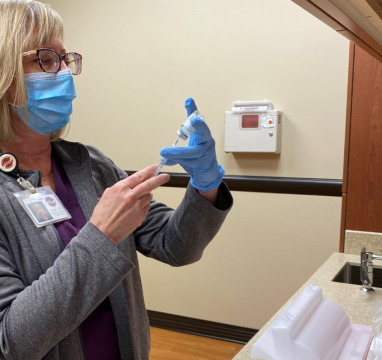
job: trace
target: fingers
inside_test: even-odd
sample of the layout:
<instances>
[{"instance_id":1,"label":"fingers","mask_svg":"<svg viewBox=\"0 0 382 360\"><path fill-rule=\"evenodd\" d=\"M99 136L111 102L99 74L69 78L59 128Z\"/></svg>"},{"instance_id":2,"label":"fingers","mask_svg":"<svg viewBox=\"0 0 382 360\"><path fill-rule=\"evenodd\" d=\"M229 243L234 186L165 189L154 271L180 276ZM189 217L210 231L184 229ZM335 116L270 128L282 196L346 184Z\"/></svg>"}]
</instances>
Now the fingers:
<instances>
[{"instance_id":1,"label":"fingers","mask_svg":"<svg viewBox=\"0 0 382 360\"><path fill-rule=\"evenodd\" d=\"M143 211L143 213L147 215L148 211L149 213L150 208L150 204L149 204L145 206L142 211Z\"/></svg>"},{"instance_id":2,"label":"fingers","mask_svg":"<svg viewBox=\"0 0 382 360\"><path fill-rule=\"evenodd\" d=\"M149 205L153 197L153 195L150 191L150 193L144 195L139 199L140 203L140 205L142 208L146 206L147 206L148 203Z\"/></svg>"},{"instance_id":3,"label":"fingers","mask_svg":"<svg viewBox=\"0 0 382 360\"><path fill-rule=\"evenodd\" d=\"M151 165L137 172L123 180L122 181L125 185L132 189L136 187L138 185L142 183L151 178L154 172L157 167L157 165Z\"/></svg>"},{"instance_id":4,"label":"fingers","mask_svg":"<svg viewBox=\"0 0 382 360\"><path fill-rule=\"evenodd\" d=\"M196 118L191 119L191 126L195 128L197 135L199 144L202 143L206 142L212 138L210 130L208 126L205 121L204 121L199 118L195 117Z\"/></svg>"},{"instance_id":5,"label":"fingers","mask_svg":"<svg viewBox=\"0 0 382 360\"><path fill-rule=\"evenodd\" d=\"M190 97L186 99L185 103L185 107L187 111L187 116L190 116L197 108L194 100Z\"/></svg>"},{"instance_id":6,"label":"fingers","mask_svg":"<svg viewBox=\"0 0 382 360\"><path fill-rule=\"evenodd\" d=\"M173 166L179 164L179 162L172 159L167 159L166 164L166 166Z\"/></svg>"},{"instance_id":7,"label":"fingers","mask_svg":"<svg viewBox=\"0 0 382 360\"><path fill-rule=\"evenodd\" d=\"M167 158L166 159L165 165L168 166L172 166L178 164L178 162L175 162ZM161 159L162 162L163 158L163 156Z\"/></svg>"},{"instance_id":8,"label":"fingers","mask_svg":"<svg viewBox=\"0 0 382 360\"><path fill-rule=\"evenodd\" d=\"M177 147L163 148L160 152L161 156L168 158L173 160L178 158L183 159L198 158L202 156L206 151L206 147L207 148L205 144L201 145L198 145L182 147ZM167 166L167 161L166 164Z\"/></svg>"},{"instance_id":9,"label":"fingers","mask_svg":"<svg viewBox=\"0 0 382 360\"><path fill-rule=\"evenodd\" d=\"M168 174L161 174L159 175L151 178L147 180L136 186L133 190L137 198L141 198L144 195L149 193L160 186L169 181L170 177Z\"/></svg>"}]
</instances>

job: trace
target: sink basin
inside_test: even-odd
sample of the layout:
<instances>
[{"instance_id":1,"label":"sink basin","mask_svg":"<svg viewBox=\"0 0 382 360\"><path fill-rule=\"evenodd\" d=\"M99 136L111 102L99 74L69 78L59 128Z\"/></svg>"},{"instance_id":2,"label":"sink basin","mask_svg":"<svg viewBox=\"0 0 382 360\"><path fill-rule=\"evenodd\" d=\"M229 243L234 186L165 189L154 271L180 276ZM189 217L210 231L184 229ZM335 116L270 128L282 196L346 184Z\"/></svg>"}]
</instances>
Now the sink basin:
<instances>
[{"instance_id":1,"label":"sink basin","mask_svg":"<svg viewBox=\"0 0 382 360\"><path fill-rule=\"evenodd\" d=\"M338 273L333 279L332 281L342 283L357 285L361 286L360 275L360 264L354 263L346 263L345 265ZM380 267L374 266L373 273L373 282L372 287L378 288L382 288L382 268Z\"/></svg>"}]
</instances>

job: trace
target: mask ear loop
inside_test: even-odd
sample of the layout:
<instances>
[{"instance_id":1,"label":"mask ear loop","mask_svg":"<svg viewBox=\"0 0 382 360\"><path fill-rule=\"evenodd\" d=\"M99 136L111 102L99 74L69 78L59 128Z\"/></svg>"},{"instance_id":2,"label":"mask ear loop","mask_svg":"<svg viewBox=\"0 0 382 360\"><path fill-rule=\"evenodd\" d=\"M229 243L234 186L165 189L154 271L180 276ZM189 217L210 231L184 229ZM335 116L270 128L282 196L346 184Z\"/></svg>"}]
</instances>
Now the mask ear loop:
<instances>
[{"instance_id":1,"label":"mask ear loop","mask_svg":"<svg viewBox=\"0 0 382 360\"><path fill-rule=\"evenodd\" d=\"M7 102L10 106L14 114L19 117L22 122L26 124L22 118L19 115L16 110L16 108L22 107L23 109L24 114L28 113L25 111L25 105L18 105L12 102L8 101ZM16 78L16 76L13 76L13 78ZM22 133L22 129L18 129L21 131ZM0 154L1 156L1 151Z\"/></svg>"},{"instance_id":2,"label":"mask ear loop","mask_svg":"<svg viewBox=\"0 0 382 360\"><path fill-rule=\"evenodd\" d=\"M27 124L26 121L24 121L18 113L17 114L16 108L22 108L25 106L21 105L17 105L9 102L7 103L11 105L11 108L14 114L15 115L20 119L22 123ZM23 129L18 126L18 132L19 130L22 134L26 135L26 134ZM23 109L22 110L25 114L25 110Z\"/></svg>"},{"instance_id":3,"label":"mask ear loop","mask_svg":"<svg viewBox=\"0 0 382 360\"><path fill-rule=\"evenodd\" d=\"M12 102L7 101L8 104L11 105L12 108L14 109L17 105L12 103ZM14 80L16 77L17 76L13 76ZM1 148L0 150L0 156L1 154ZM9 89L8 87L7 91Z\"/></svg>"},{"instance_id":4,"label":"mask ear loop","mask_svg":"<svg viewBox=\"0 0 382 360\"><path fill-rule=\"evenodd\" d=\"M12 108L13 109L18 106L20 105L17 105L11 102L7 101L7 102Z\"/></svg>"},{"instance_id":5,"label":"mask ear loop","mask_svg":"<svg viewBox=\"0 0 382 360\"><path fill-rule=\"evenodd\" d=\"M15 113L15 110L14 109L19 106L20 106L22 105L18 105L8 101L7 102L10 106L11 104L11 106L14 111ZM18 77L14 76L13 75L13 79L15 79ZM25 74L26 73L23 73L23 77ZM7 91L9 89L8 87ZM1 155L1 151L0 153ZM26 89L25 90L26 92Z\"/></svg>"}]
</instances>

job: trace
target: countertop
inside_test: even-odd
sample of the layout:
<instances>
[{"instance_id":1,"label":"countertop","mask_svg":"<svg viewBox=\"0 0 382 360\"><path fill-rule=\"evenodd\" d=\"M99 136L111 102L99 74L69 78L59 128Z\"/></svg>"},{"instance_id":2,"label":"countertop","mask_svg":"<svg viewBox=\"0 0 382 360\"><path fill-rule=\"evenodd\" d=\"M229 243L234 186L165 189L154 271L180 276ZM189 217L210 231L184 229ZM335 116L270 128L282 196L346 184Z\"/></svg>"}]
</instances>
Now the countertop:
<instances>
[{"instance_id":1,"label":"countertop","mask_svg":"<svg viewBox=\"0 0 382 360\"><path fill-rule=\"evenodd\" d=\"M333 301L341 306L347 314L351 323L370 326L372 322L372 315L374 310L375 300L378 298L382 299L382 288L374 288L376 292L367 293L360 291L360 285L343 284L331 281L335 276L347 262L360 263L360 255L351 255L340 253L334 253L313 275L264 326L246 345L232 360L250 360L253 345L283 310L287 304L294 301L300 294L304 288L310 284L321 287L323 292L323 297ZM373 261L375 266L382 266L382 261Z\"/></svg>"}]
</instances>

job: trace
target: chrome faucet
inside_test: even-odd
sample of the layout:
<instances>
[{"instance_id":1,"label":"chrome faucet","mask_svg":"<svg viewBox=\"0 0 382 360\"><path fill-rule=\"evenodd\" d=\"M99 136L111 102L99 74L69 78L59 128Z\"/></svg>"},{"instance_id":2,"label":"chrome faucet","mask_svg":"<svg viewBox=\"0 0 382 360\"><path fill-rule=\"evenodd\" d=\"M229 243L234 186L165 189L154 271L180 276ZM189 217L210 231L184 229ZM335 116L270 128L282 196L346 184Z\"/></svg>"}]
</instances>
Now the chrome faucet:
<instances>
[{"instance_id":1,"label":"chrome faucet","mask_svg":"<svg viewBox=\"0 0 382 360\"><path fill-rule=\"evenodd\" d=\"M382 260L382 256L377 255L373 255L375 254L371 252L366 252L366 248L364 247L361 251L360 275L362 284L361 291L370 292L375 290L372 288L373 278L373 264L372 260Z\"/></svg>"}]
</instances>

